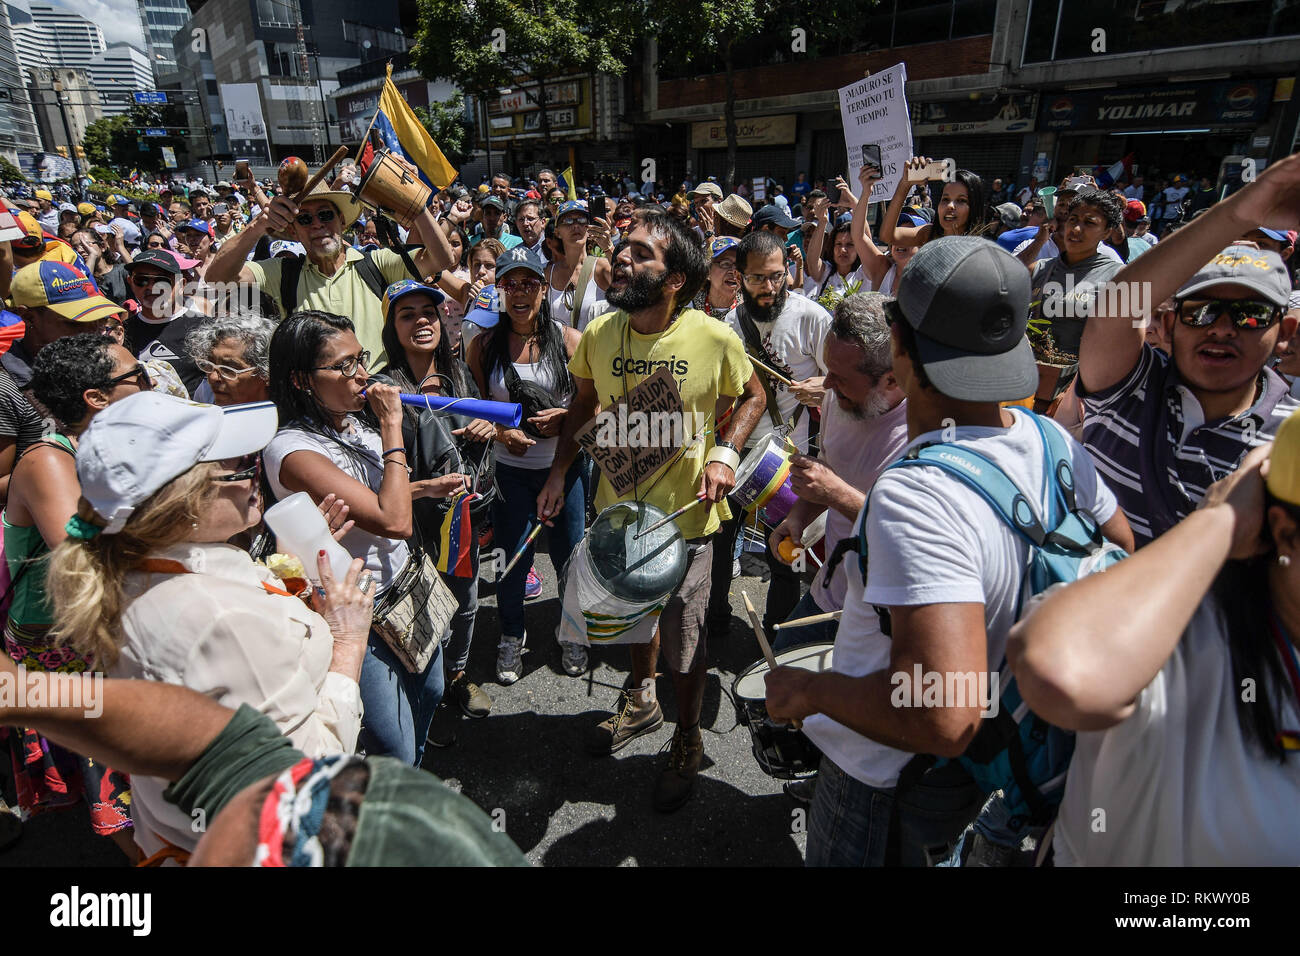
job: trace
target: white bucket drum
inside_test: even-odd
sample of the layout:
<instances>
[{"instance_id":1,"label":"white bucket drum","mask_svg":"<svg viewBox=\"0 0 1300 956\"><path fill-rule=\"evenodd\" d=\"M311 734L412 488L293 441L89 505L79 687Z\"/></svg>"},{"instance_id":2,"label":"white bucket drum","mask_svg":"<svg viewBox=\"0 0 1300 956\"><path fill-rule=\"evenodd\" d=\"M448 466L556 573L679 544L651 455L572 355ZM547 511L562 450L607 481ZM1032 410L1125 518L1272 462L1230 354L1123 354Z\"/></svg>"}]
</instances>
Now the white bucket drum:
<instances>
[{"instance_id":1,"label":"white bucket drum","mask_svg":"<svg viewBox=\"0 0 1300 956\"><path fill-rule=\"evenodd\" d=\"M791 725L772 721L767 713L765 676L770 670L765 660L760 660L739 674L733 683L732 694L739 720L749 728L754 756L765 773L779 779L792 780L808 776L816 771L822 754L808 737ZM831 671L834 645L830 643L811 643L794 647L775 655L778 666L790 666L816 672Z\"/></svg>"}]
</instances>

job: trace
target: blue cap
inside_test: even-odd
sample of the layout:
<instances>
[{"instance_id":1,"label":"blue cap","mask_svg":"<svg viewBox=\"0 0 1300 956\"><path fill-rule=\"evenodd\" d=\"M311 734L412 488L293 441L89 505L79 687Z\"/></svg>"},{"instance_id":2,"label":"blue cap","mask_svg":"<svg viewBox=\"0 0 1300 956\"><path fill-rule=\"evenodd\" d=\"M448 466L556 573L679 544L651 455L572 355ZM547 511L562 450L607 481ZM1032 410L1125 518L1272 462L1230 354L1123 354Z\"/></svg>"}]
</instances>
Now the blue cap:
<instances>
[{"instance_id":1,"label":"blue cap","mask_svg":"<svg viewBox=\"0 0 1300 956\"><path fill-rule=\"evenodd\" d=\"M192 219L187 222L181 224L176 228L185 229L189 229L201 232L207 235L211 236L210 226L204 220L198 219Z\"/></svg>"},{"instance_id":2,"label":"blue cap","mask_svg":"<svg viewBox=\"0 0 1300 956\"><path fill-rule=\"evenodd\" d=\"M521 244L506 251L497 259L495 267L495 278L498 283L508 273L517 269L527 269L539 277L545 277L545 266L540 255Z\"/></svg>"},{"instance_id":3,"label":"blue cap","mask_svg":"<svg viewBox=\"0 0 1300 956\"><path fill-rule=\"evenodd\" d=\"M498 324L500 316L500 309L499 296L495 285L489 285L482 288L471 304L464 316L464 321L473 323L481 328L493 328Z\"/></svg>"},{"instance_id":4,"label":"blue cap","mask_svg":"<svg viewBox=\"0 0 1300 956\"><path fill-rule=\"evenodd\" d=\"M717 237L710 241L708 248L710 261L715 259L726 252L736 247L740 244L740 240L733 237Z\"/></svg>"},{"instance_id":5,"label":"blue cap","mask_svg":"<svg viewBox=\"0 0 1300 956\"><path fill-rule=\"evenodd\" d=\"M1285 231L1270 229L1258 226L1258 230L1273 240L1287 244L1291 244L1291 239Z\"/></svg>"},{"instance_id":6,"label":"blue cap","mask_svg":"<svg viewBox=\"0 0 1300 956\"><path fill-rule=\"evenodd\" d=\"M792 229L797 227L798 223L775 204L770 204L758 210L751 219L755 231L765 226L775 226L779 228Z\"/></svg>"},{"instance_id":7,"label":"blue cap","mask_svg":"<svg viewBox=\"0 0 1300 956\"><path fill-rule=\"evenodd\" d=\"M386 320L392 316L392 307L402 298L417 293L422 293L431 297L435 305L441 304L445 298L442 292L434 287L409 278L390 284L387 288L382 298L382 312Z\"/></svg>"},{"instance_id":8,"label":"blue cap","mask_svg":"<svg viewBox=\"0 0 1300 956\"><path fill-rule=\"evenodd\" d=\"M566 200L559 205L556 214L557 219L569 213L578 212L590 219L590 215L588 205L585 201L579 200Z\"/></svg>"}]
</instances>

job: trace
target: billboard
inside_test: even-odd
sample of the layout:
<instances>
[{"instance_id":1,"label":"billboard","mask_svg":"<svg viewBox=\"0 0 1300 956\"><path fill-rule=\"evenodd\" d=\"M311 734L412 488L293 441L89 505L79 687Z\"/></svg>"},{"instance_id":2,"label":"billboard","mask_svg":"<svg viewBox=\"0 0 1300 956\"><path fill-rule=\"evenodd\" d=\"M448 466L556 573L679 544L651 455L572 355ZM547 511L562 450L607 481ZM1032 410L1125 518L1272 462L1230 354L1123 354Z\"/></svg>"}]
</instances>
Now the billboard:
<instances>
[{"instance_id":1,"label":"billboard","mask_svg":"<svg viewBox=\"0 0 1300 956\"><path fill-rule=\"evenodd\" d=\"M988 97L916 104L912 107L913 136L927 136L946 133L1000 133L1032 131L1035 111L1035 96L1031 93L1019 94L999 93Z\"/></svg>"},{"instance_id":2,"label":"billboard","mask_svg":"<svg viewBox=\"0 0 1300 956\"><path fill-rule=\"evenodd\" d=\"M1111 129L1181 129L1197 127L1256 126L1268 116L1272 96L1273 79L1193 83L1122 89L1048 93L1042 95L1039 116L1039 130Z\"/></svg>"},{"instance_id":3,"label":"billboard","mask_svg":"<svg viewBox=\"0 0 1300 956\"><path fill-rule=\"evenodd\" d=\"M259 84L255 83L221 84L220 94L230 147L234 158L266 165L272 164L267 132L260 101Z\"/></svg>"}]
</instances>

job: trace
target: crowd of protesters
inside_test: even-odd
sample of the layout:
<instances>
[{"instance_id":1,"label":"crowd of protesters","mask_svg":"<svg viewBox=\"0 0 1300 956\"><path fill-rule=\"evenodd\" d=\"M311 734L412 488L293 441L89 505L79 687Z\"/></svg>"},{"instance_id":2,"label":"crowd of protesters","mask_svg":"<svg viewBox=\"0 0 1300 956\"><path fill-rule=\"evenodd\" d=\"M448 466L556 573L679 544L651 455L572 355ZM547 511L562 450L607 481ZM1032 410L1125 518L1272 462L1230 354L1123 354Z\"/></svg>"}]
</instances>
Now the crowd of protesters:
<instances>
[{"instance_id":1,"label":"crowd of protesters","mask_svg":"<svg viewBox=\"0 0 1300 956\"><path fill-rule=\"evenodd\" d=\"M818 773L786 785L790 799L810 807L808 864L1274 864L1300 860L1300 829L1290 811L1300 790L1300 364L1293 341L1300 313L1293 258L1300 219L1300 154L1263 168L1256 181L1226 196L1206 177L1112 183L1074 174L1045 190L956 168L949 181L926 179L929 157L913 157L888 203L868 202L880 170L865 166L858 181L768 183L763 197L710 180L663 190L614 175L580 188L549 171L444 188L403 229L363 205L347 172L295 202L271 181L149 183L147 201L111 193L103 204L59 202L49 190L11 190L0 216L0 497L3 503L5 673L108 675L106 720L90 726L53 707L0 708L20 816L87 802L94 830L148 863L522 862L476 808L418 771L439 706L484 719L493 699L467 676L470 654L495 647L497 683L514 684L549 635L530 633L528 602L543 591L531 533L539 523L558 576L601 511L623 500L578 443L578 432L661 365L670 365L685 411L719 417L699 456L674 456L634 496L667 512L704 497L677 520L688 564L649 641L630 644L631 676L587 745L603 757L663 727L656 675L662 662L675 691L678 722L652 788L654 807L669 814L691 799L704 757L701 715L709 651L733 626L729 590L746 537L764 538L770 583L761 623L780 651L814 640L835 644L833 671L779 667L765 679L771 719L798 722L822 756ZM1005 667L1033 712L1072 743L1074 755L1049 811L1016 821L1012 793L977 785L962 760L983 728L979 701L890 704L898 672L998 674ZM1041 524L1062 486L1094 538L1124 560L1027 601L1025 567L1054 543L1000 518L995 499L941 467L915 467L932 444L997 471ZM275 564L266 508L305 492L352 563L345 576L320 557L286 573ZM743 461L784 440L796 505L770 527L728 498ZM402 393L522 404L518 428L402 404ZM410 802L410 833L373 811L369 828L351 830L334 801L290 799L321 792ZM444 591L450 606L415 659L393 642L393 628L419 629ZM789 551L824 514L826 566L806 567ZM566 675L588 673L591 642L563 640L556 652ZM495 585L499 627L488 630L477 614L481 575ZM249 836L264 803L279 799L279 830ZM220 807L225 827L191 828L193 806ZM480 562L480 548L521 554L511 570ZM803 630L775 625L831 611L839 616Z\"/></svg>"}]
</instances>

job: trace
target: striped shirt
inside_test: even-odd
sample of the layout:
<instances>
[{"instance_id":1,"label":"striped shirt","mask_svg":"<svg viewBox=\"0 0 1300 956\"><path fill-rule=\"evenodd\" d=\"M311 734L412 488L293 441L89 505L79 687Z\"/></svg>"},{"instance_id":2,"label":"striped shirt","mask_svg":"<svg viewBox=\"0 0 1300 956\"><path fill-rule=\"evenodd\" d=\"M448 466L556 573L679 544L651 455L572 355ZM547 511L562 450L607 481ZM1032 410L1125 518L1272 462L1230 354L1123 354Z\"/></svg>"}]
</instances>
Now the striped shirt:
<instances>
[{"instance_id":1,"label":"striped shirt","mask_svg":"<svg viewBox=\"0 0 1300 956\"><path fill-rule=\"evenodd\" d=\"M1290 395L1287 383L1273 369L1262 369L1260 397L1249 410L1230 418L1206 422L1199 402L1182 382L1167 354L1144 345L1139 361L1126 379L1109 388L1088 394L1079 381L1075 382L1086 407L1083 442L1127 516L1139 547L1148 543L1194 510L1211 484L1234 471L1250 448L1271 441L1282 421L1300 406L1300 402Z\"/></svg>"}]
</instances>

